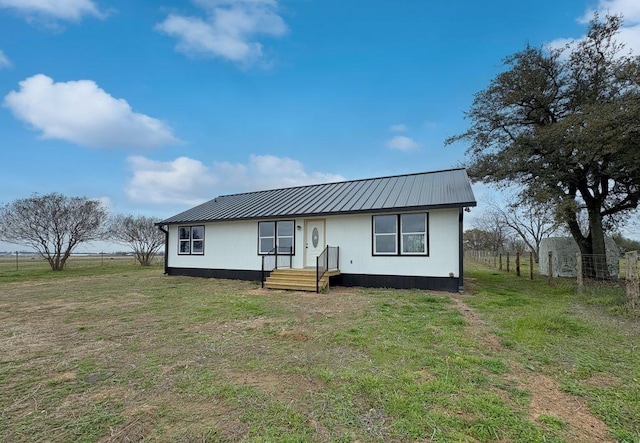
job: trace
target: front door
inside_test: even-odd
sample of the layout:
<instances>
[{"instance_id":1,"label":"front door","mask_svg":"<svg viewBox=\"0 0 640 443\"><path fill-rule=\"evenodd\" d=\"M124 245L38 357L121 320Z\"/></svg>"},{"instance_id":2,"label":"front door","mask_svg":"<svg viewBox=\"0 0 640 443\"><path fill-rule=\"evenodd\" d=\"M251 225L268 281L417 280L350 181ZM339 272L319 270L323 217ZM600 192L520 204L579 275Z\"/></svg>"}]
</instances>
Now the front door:
<instances>
[{"instance_id":1,"label":"front door","mask_svg":"<svg viewBox=\"0 0 640 443\"><path fill-rule=\"evenodd\" d=\"M305 221L305 267L316 267L316 259L323 251L325 247L325 219L320 219L316 220L309 220Z\"/></svg>"}]
</instances>

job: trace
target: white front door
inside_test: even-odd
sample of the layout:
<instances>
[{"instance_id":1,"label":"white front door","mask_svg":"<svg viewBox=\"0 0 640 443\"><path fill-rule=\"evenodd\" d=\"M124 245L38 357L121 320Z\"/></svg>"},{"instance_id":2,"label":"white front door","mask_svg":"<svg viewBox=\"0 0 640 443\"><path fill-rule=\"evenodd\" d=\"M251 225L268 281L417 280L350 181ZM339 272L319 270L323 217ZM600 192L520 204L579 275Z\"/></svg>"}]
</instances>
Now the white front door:
<instances>
[{"instance_id":1,"label":"white front door","mask_svg":"<svg viewBox=\"0 0 640 443\"><path fill-rule=\"evenodd\" d=\"M309 220L305 221L305 267L316 267L316 258L321 254L325 247L325 219L321 219L317 220Z\"/></svg>"}]
</instances>

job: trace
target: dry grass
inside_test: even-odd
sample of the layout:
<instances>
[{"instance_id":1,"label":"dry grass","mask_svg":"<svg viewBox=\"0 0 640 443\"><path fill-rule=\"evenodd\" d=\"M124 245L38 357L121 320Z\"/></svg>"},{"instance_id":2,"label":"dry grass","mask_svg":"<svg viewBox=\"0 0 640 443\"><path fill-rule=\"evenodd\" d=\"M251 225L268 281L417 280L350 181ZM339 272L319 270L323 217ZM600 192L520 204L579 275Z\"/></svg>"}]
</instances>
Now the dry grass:
<instances>
[{"instance_id":1,"label":"dry grass","mask_svg":"<svg viewBox=\"0 0 640 443\"><path fill-rule=\"evenodd\" d=\"M596 430L579 430L563 408L553 408L554 396L566 403L574 398L559 391L556 383L541 374L527 374L516 351L504 347L481 317L460 298L441 293L333 288L327 295L262 290L257 283L163 276L159 269L130 268L88 275L68 274L0 282L0 441L97 441L102 442L165 441L584 441L585 436L606 440L606 428L583 407L584 416L600 427ZM545 407L532 414L538 398L535 385L545 380ZM592 378L593 383L604 383L602 378Z\"/></svg>"},{"instance_id":2,"label":"dry grass","mask_svg":"<svg viewBox=\"0 0 640 443\"><path fill-rule=\"evenodd\" d=\"M0 320L2 324L0 372L2 387L0 434L4 441L30 441L34 435L45 440L136 441L140 438L167 440L220 439L233 441L251 432L246 417L247 409L269 407L291 412L296 404L306 402L305 397L322 388L322 381L299 369L317 364L348 364L359 358L356 352L338 348L327 350L310 343L311 334L317 339L333 332L321 324L324 319L347 323L350 314L367 308L368 301L355 291L336 291L321 297L301 293L267 292L250 283L219 280L162 277L157 270L114 275L44 279L3 284L0 297Z\"/></svg>"}]
</instances>

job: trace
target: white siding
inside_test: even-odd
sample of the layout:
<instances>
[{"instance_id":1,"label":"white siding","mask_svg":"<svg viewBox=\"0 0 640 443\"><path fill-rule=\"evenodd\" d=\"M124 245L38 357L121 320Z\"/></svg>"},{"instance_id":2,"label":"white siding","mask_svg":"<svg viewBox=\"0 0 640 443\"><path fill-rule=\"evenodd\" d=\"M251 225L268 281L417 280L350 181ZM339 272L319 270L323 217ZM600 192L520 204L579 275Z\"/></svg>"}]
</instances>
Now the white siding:
<instances>
[{"instance_id":1,"label":"white siding","mask_svg":"<svg viewBox=\"0 0 640 443\"><path fill-rule=\"evenodd\" d=\"M258 241L258 221L240 221L236 222L218 222L205 224L205 255L178 255L178 225L169 226L169 246L168 267L188 268L243 270L260 270L262 265L262 257L257 253ZM301 245L303 236L302 231L295 229L295 235L296 255L293 259L293 267L302 267Z\"/></svg>"},{"instance_id":2,"label":"white siding","mask_svg":"<svg viewBox=\"0 0 640 443\"><path fill-rule=\"evenodd\" d=\"M459 237L458 209L429 211L429 256L372 256L372 218L371 214L363 215L329 216L324 218L326 222L326 245L340 246L340 269L343 273L354 274L448 277L451 272L454 277L458 277L459 255ZM240 270L261 270L261 257L257 253L258 220L252 221L205 223L205 252L204 256L192 255L178 255L177 225L169 227L170 236L168 258L168 267ZM295 255L293 259L293 268L302 268L304 259L304 219L295 219Z\"/></svg>"},{"instance_id":3,"label":"white siding","mask_svg":"<svg viewBox=\"0 0 640 443\"><path fill-rule=\"evenodd\" d=\"M449 273L453 273L454 277L458 277L459 257L459 237L458 208L449 210L437 210L429 212L429 256L372 256L372 215L364 215L340 216L327 218L327 244L331 246L340 246L340 271L347 274L393 275L414 276L449 277Z\"/></svg>"}]
</instances>

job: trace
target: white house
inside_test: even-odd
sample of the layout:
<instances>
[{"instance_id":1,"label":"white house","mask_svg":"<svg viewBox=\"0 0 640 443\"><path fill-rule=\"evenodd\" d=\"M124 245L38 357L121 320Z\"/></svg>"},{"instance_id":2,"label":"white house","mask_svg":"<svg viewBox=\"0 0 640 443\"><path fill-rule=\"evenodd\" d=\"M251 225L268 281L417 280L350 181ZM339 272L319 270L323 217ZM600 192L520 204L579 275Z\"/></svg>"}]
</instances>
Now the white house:
<instances>
[{"instance_id":1,"label":"white house","mask_svg":"<svg viewBox=\"0 0 640 443\"><path fill-rule=\"evenodd\" d=\"M278 189L221 196L158 223L159 228L166 233L165 274L264 281L269 274L268 287L305 289L279 280L275 271L290 274L304 270L314 278L308 289L319 289L330 281L332 285L425 289L459 291L463 283L463 263L462 238L464 209L477 205L465 169L447 170Z\"/></svg>"}]
</instances>

